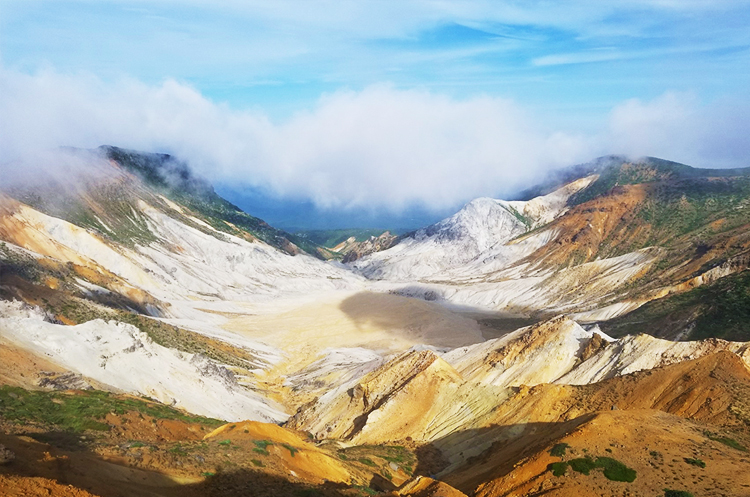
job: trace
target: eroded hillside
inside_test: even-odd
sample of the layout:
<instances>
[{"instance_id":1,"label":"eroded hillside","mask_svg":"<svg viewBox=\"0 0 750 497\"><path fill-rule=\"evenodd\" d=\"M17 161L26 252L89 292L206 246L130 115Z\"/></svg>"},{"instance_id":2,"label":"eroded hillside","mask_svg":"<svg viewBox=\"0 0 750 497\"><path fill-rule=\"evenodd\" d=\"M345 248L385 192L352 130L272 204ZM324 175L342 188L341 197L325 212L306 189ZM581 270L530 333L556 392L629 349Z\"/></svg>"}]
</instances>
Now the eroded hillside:
<instances>
[{"instance_id":1,"label":"eroded hillside","mask_svg":"<svg viewBox=\"0 0 750 497\"><path fill-rule=\"evenodd\" d=\"M3 185L0 202L0 440L0 489L7 495L248 495L374 495L652 495L654 490L745 496L748 482L731 476L747 473L750 380L745 271L750 260L750 177L747 170L700 170L667 161L611 157L571 169L558 184L544 186L526 200L476 199L451 218L406 236L344 241L348 264L323 260L338 255L302 238L275 229L220 198L207 183L169 156L102 147L96 151L64 150L66 164L85 159L69 178L51 177L35 183Z\"/></svg>"}]
</instances>

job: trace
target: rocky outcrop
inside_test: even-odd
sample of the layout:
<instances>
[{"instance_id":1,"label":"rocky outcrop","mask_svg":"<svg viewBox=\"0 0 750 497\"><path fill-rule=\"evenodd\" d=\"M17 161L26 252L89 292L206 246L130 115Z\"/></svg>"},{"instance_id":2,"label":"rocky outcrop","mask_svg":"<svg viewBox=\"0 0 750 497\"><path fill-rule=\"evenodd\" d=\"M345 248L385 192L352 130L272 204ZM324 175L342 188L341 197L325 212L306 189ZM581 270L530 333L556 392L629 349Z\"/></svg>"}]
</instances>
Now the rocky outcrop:
<instances>
[{"instance_id":1,"label":"rocky outcrop","mask_svg":"<svg viewBox=\"0 0 750 497\"><path fill-rule=\"evenodd\" d=\"M388 249L398 242L399 237L390 233L389 231L386 231L378 236L372 236L368 239L361 242L357 241L355 237L351 237L333 248L334 251L344 255L342 263L350 263L370 254Z\"/></svg>"},{"instance_id":2,"label":"rocky outcrop","mask_svg":"<svg viewBox=\"0 0 750 497\"><path fill-rule=\"evenodd\" d=\"M614 340L595 330L586 330L568 318L562 316L519 330L501 338L453 350L441 356L430 350L412 350L402 354L361 378L328 393L300 408L288 423L291 427L312 432L318 438L344 438L357 443L372 443L409 438L426 442L435 442L456 433L466 433L496 425L508 426L521 419L549 422L585 413L590 409L571 409L577 402L570 385L591 385L609 378L620 379L629 374L667 366L675 368L693 359L707 358L719 352L733 359L726 364L740 364L737 375L744 370L749 348L747 344L715 340L675 343L643 335ZM654 394L664 384L666 389L661 402L632 404L640 408L653 408L683 414L676 406L683 401L667 400L667 391L684 391L663 378L644 390ZM465 435L465 440L452 439L450 451L463 454L459 459L487 448L492 436L468 442L473 436ZM593 410L608 408L631 397L623 393L609 396L611 405L599 402Z\"/></svg>"}]
</instances>

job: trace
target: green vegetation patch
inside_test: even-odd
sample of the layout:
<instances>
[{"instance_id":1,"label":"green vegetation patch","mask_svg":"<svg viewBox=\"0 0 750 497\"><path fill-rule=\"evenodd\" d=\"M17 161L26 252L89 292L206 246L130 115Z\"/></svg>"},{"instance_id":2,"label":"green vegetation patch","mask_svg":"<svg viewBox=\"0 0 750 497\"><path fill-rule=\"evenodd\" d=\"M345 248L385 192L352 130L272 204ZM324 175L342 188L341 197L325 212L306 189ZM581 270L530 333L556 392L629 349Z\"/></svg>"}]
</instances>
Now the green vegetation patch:
<instances>
[{"instance_id":1,"label":"green vegetation patch","mask_svg":"<svg viewBox=\"0 0 750 497\"><path fill-rule=\"evenodd\" d=\"M549 452L551 456L556 457L564 457L567 449L570 447L569 444L565 443L559 443L552 447L552 448Z\"/></svg>"},{"instance_id":2,"label":"green vegetation patch","mask_svg":"<svg viewBox=\"0 0 750 497\"><path fill-rule=\"evenodd\" d=\"M194 332L180 328L140 314L122 311L115 311L115 315L105 319L113 319L134 325L141 331L145 333L156 343L168 348L173 348L185 352L195 354L202 354L221 364L243 368L248 368L252 363L260 366L267 365L265 361L241 349L219 341L206 337Z\"/></svg>"},{"instance_id":3,"label":"green vegetation patch","mask_svg":"<svg viewBox=\"0 0 750 497\"><path fill-rule=\"evenodd\" d=\"M311 242L327 248L332 248L353 236L357 242L362 242L367 240L371 237L377 237L389 230L393 234L399 234L399 230L371 229L364 229L354 228L352 229L311 230L299 231L294 233L297 237L311 241Z\"/></svg>"},{"instance_id":4,"label":"green vegetation patch","mask_svg":"<svg viewBox=\"0 0 750 497\"><path fill-rule=\"evenodd\" d=\"M734 169L705 169L695 168L682 164L652 157L648 157L634 161L629 161L622 157L613 156L603 164L603 168L599 170L599 178L587 188L573 195L569 201L569 205L578 205L608 192L616 186L646 183L669 180L675 181L711 178L720 178L741 177L750 175L750 168Z\"/></svg>"},{"instance_id":5,"label":"green vegetation patch","mask_svg":"<svg viewBox=\"0 0 750 497\"><path fill-rule=\"evenodd\" d=\"M290 242L314 256L319 256L318 245L308 240L272 227L262 220L246 213L217 194L212 186L205 180L194 175L186 164L166 154L145 153L108 146L102 146L99 150L108 158L137 174L156 192L189 209L198 217L216 230L246 238L248 234L288 253L295 253L290 246ZM215 237L220 238L218 234L170 210L166 210L172 215L200 230Z\"/></svg>"},{"instance_id":6,"label":"green vegetation patch","mask_svg":"<svg viewBox=\"0 0 750 497\"><path fill-rule=\"evenodd\" d=\"M265 466L260 460L256 459L252 459L251 461L254 466L259 467L263 467Z\"/></svg>"},{"instance_id":7,"label":"green vegetation patch","mask_svg":"<svg viewBox=\"0 0 750 497\"><path fill-rule=\"evenodd\" d=\"M280 444L289 451L292 457L295 457L295 454L300 450L288 444L284 443Z\"/></svg>"},{"instance_id":8,"label":"green vegetation patch","mask_svg":"<svg viewBox=\"0 0 750 497\"><path fill-rule=\"evenodd\" d=\"M684 458L684 461L689 464L692 465L702 468L706 468L706 464L703 460L696 458Z\"/></svg>"},{"instance_id":9,"label":"green vegetation patch","mask_svg":"<svg viewBox=\"0 0 750 497\"><path fill-rule=\"evenodd\" d=\"M564 476L568 467L577 472L588 476L593 469L603 469L604 476L611 481L632 482L636 479L636 471L628 467L622 463L610 457L597 457L595 460L588 456L584 458L578 458L565 462L563 461L550 464L547 469L552 472L554 476Z\"/></svg>"},{"instance_id":10,"label":"green vegetation patch","mask_svg":"<svg viewBox=\"0 0 750 497\"><path fill-rule=\"evenodd\" d=\"M56 427L64 431L81 432L88 430L109 431L109 426L101 421L110 413L123 415L129 412L137 412L158 419L168 419L200 424L212 428L220 426L224 421L200 416L193 416L172 408L156 403L134 398L116 396L106 392L94 390L69 393L57 392L31 391L17 387L0 386L0 414L5 420L19 424L30 423Z\"/></svg>"},{"instance_id":11,"label":"green vegetation patch","mask_svg":"<svg viewBox=\"0 0 750 497\"><path fill-rule=\"evenodd\" d=\"M670 296L648 303L626 315L601 324L602 330L609 335L616 337L654 330L661 330L660 336L673 336L692 325L692 330L687 338L694 340L709 338L720 338L732 341L750 341L750 269L722 278L711 284L697 287L687 292Z\"/></svg>"},{"instance_id":12,"label":"green vegetation patch","mask_svg":"<svg viewBox=\"0 0 750 497\"><path fill-rule=\"evenodd\" d=\"M636 478L636 471L628 467L622 463L612 458L606 457L598 457L596 460L596 466L604 469L603 473L605 477L612 481L629 482L633 482Z\"/></svg>"},{"instance_id":13,"label":"green vegetation patch","mask_svg":"<svg viewBox=\"0 0 750 497\"><path fill-rule=\"evenodd\" d=\"M180 456L187 456L188 452L178 443L173 447L169 449L168 450L169 453Z\"/></svg>"},{"instance_id":14,"label":"green vegetation patch","mask_svg":"<svg viewBox=\"0 0 750 497\"><path fill-rule=\"evenodd\" d=\"M556 462L548 465L548 470L551 471L554 476L559 477L564 476L566 472L568 467L568 463L564 462Z\"/></svg>"},{"instance_id":15,"label":"green vegetation patch","mask_svg":"<svg viewBox=\"0 0 750 497\"><path fill-rule=\"evenodd\" d=\"M369 487L358 485L352 485L352 489L353 487L359 491L360 495L368 495L370 496L375 495L379 492Z\"/></svg>"},{"instance_id":16,"label":"green vegetation patch","mask_svg":"<svg viewBox=\"0 0 750 497\"><path fill-rule=\"evenodd\" d=\"M395 445L364 445L360 446L349 447L338 451L337 456L343 460L358 461L363 464L374 467L381 466L384 461L398 465L406 472L411 474L418 461L416 455L410 450L403 446Z\"/></svg>"},{"instance_id":17,"label":"green vegetation patch","mask_svg":"<svg viewBox=\"0 0 750 497\"><path fill-rule=\"evenodd\" d=\"M742 445L732 438L719 436L709 431L704 431L704 435L712 441L716 441L723 444L738 450L745 452L747 452L747 448Z\"/></svg>"},{"instance_id":18,"label":"green vegetation patch","mask_svg":"<svg viewBox=\"0 0 750 497\"><path fill-rule=\"evenodd\" d=\"M581 473L585 475L589 475L591 470L597 468L597 466L593 459L589 457L583 458L578 458L568 461L569 466L576 472Z\"/></svg>"}]
</instances>

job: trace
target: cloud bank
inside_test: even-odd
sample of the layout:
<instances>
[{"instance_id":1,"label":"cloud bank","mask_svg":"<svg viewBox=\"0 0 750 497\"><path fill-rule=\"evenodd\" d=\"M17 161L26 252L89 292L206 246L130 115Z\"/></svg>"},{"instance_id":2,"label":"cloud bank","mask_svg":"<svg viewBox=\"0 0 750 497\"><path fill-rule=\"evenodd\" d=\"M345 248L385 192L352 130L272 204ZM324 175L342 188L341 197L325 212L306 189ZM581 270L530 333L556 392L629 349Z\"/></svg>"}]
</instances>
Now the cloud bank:
<instances>
[{"instance_id":1,"label":"cloud bank","mask_svg":"<svg viewBox=\"0 0 750 497\"><path fill-rule=\"evenodd\" d=\"M668 93L651 101L629 100L615 107L596 134L549 128L544 117L508 99L483 96L458 100L429 91L397 89L387 85L372 85L361 91L341 91L322 96L314 107L277 124L258 112L236 110L208 99L191 87L171 79L154 86L130 79L108 84L90 75L65 75L50 71L27 74L0 68L0 163L34 156L38 151L59 146L93 147L108 144L148 151L162 151L175 154L214 182L262 188L283 197L312 200L318 207L336 209L361 206L396 211L415 205L438 210L480 196L508 193L530 183L547 170L585 161L606 153L654 155L699 166L744 166L750 151L748 106L728 101L705 105L689 94Z\"/></svg>"}]
</instances>

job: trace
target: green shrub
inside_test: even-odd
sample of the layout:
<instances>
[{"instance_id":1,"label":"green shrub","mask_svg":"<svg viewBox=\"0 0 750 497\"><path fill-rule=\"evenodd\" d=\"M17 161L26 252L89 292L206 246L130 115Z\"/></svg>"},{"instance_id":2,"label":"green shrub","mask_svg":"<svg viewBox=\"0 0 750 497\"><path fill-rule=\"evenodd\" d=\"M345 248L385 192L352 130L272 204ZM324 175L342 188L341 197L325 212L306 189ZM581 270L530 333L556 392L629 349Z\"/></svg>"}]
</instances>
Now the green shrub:
<instances>
[{"instance_id":1,"label":"green shrub","mask_svg":"<svg viewBox=\"0 0 750 497\"><path fill-rule=\"evenodd\" d=\"M722 437L715 434L709 431L704 431L704 435L711 440L716 441L723 444L738 450L745 452L747 452L747 448L746 448L740 444L735 440L727 437Z\"/></svg>"},{"instance_id":2,"label":"green shrub","mask_svg":"<svg viewBox=\"0 0 750 497\"><path fill-rule=\"evenodd\" d=\"M294 457L296 452L297 452L300 450L288 444L285 443L281 444L281 445L289 451L292 457Z\"/></svg>"},{"instance_id":3,"label":"green shrub","mask_svg":"<svg viewBox=\"0 0 750 497\"><path fill-rule=\"evenodd\" d=\"M181 446L179 443L177 445L169 449L168 452L180 456L187 456L188 454Z\"/></svg>"},{"instance_id":4,"label":"green shrub","mask_svg":"<svg viewBox=\"0 0 750 497\"><path fill-rule=\"evenodd\" d=\"M566 449L569 448L569 444L565 443L559 443L552 447L552 448L549 452L551 456L556 457L564 457L566 452Z\"/></svg>"},{"instance_id":5,"label":"green shrub","mask_svg":"<svg viewBox=\"0 0 750 497\"><path fill-rule=\"evenodd\" d=\"M604 476L612 481L633 482L636 478L636 471L628 467L622 463L614 459L607 457L598 457L596 461L596 466L604 469Z\"/></svg>"},{"instance_id":6,"label":"green shrub","mask_svg":"<svg viewBox=\"0 0 750 497\"><path fill-rule=\"evenodd\" d=\"M549 464L547 470L552 472L554 476L564 476L569 465L575 471L585 475L589 475L591 470L596 469L603 469L603 473L606 478L612 481L633 482L636 478L636 471L616 460L608 457L599 457L595 460L588 457L573 459L567 462L558 462Z\"/></svg>"},{"instance_id":7,"label":"green shrub","mask_svg":"<svg viewBox=\"0 0 750 497\"><path fill-rule=\"evenodd\" d=\"M706 463L700 459L694 458L684 458L684 461L689 464L699 467L704 468L706 467Z\"/></svg>"},{"instance_id":8,"label":"green shrub","mask_svg":"<svg viewBox=\"0 0 750 497\"><path fill-rule=\"evenodd\" d=\"M598 467L595 463L589 456L585 458L581 458L573 459L568 462L572 470L585 475L589 475L591 469Z\"/></svg>"},{"instance_id":9,"label":"green shrub","mask_svg":"<svg viewBox=\"0 0 750 497\"><path fill-rule=\"evenodd\" d=\"M564 462L556 462L548 465L547 470L552 472L553 475L557 477L564 476L567 470L568 463Z\"/></svg>"}]
</instances>

